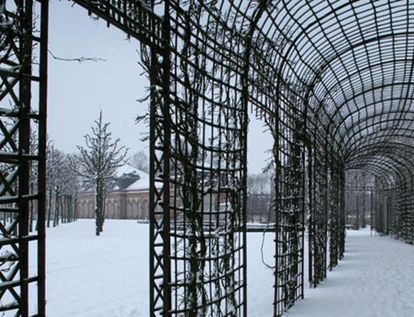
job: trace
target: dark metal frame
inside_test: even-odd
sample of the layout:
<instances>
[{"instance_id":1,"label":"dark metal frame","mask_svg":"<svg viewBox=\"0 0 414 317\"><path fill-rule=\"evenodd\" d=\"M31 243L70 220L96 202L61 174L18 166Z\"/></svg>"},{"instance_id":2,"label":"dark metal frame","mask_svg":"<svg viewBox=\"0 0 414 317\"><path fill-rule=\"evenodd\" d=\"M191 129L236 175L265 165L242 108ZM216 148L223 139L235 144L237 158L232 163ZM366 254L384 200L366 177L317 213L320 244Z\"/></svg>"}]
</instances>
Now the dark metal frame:
<instances>
[{"instance_id":1,"label":"dark metal frame","mask_svg":"<svg viewBox=\"0 0 414 317\"><path fill-rule=\"evenodd\" d=\"M345 254L345 213L346 171L356 169L370 171L376 179L372 197L375 208L373 224L378 232L390 233L412 243L414 239L412 149L413 126L412 83L414 69L410 4L405 2L340 2L225 0L208 2L170 0L158 1L75 0L79 5L140 41L142 58L150 83L150 180L151 184L150 259L150 316L247 316L246 200L248 108L253 109L257 117L265 121L273 137L274 199L271 212L274 220L275 251L274 316L279 316L304 295L304 252L306 230L308 235L310 285L316 287ZM16 301L0 310L15 310L17 316L28 316L28 283L37 282L39 316L45 316L45 240L44 215L47 70L47 27L48 1L6 0L12 9L0 12L0 19L15 20L17 33L7 38L0 52L0 91L2 136L0 162L5 169L2 173L1 212L14 215L10 226L1 222L1 249L10 244L13 251L3 262L14 264L11 276L0 275L0 299L8 291ZM28 241L38 243L38 277L28 277ZM38 224L37 234L29 235L27 212L28 204L37 204ZM36 193L29 192L30 170L31 166L37 166L38 184ZM33 5L40 7L40 33L32 33ZM30 91L34 83L39 83L39 106L32 108ZM28 153L31 139L38 138L37 153ZM36 137L30 133L35 127L39 130ZM39 66L31 60L39 56Z\"/></svg>"},{"instance_id":2,"label":"dark metal frame","mask_svg":"<svg viewBox=\"0 0 414 317\"><path fill-rule=\"evenodd\" d=\"M45 316L45 308L45 179L47 84L47 53L48 15L48 1L0 1L0 22L1 26L0 41L0 136L0 159L1 169L0 210L2 217L0 224L0 245L2 270L0 274L0 297L2 301L0 311L17 316ZM38 211L36 232L29 232L29 209L31 205ZM38 104L32 103L31 98L37 90L39 94ZM29 304L29 297L37 300L36 311ZM37 256L33 259L28 255L31 249L37 250ZM40 16L38 22L33 19L35 9ZM35 267L34 272L29 272L29 266ZM36 30L31 29L35 24Z\"/></svg>"}]
</instances>

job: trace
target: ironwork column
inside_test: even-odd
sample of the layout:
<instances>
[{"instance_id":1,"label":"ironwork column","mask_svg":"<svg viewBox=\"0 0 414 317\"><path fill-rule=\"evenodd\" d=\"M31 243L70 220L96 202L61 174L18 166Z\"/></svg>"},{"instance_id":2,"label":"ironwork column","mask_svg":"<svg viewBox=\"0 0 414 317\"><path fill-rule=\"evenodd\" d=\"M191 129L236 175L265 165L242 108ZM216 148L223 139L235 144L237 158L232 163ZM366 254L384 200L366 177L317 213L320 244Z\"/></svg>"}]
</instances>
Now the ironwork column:
<instances>
[{"instance_id":1,"label":"ironwork column","mask_svg":"<svg viewBox=\"0 0 414 317\"><path fill-rule=\"evenodd\" d=\"M1 266L6 268L0 272L0 288L1 312L10 311L16 316L45 316L45 226L44 222L45 210L45 161L47 94L47 61L48 1L11 1L1 1L0 23L1 27L0 40L2 57L0 61L0 137L0 211L1 215L0 228L0 238ZM39 104L33 103L32 96L36 84L39 89ZM40 32L34 34L33 27L40 20ZM37 224L35 232L30 232L31 224L37 220ZM33 59L39 57L38 66L34 66ZM30 274L29 267L37 268ZM40 12L40 18L35 17L36 12ZM37 306L30 303L37 299ZM30 210L34 210L32 218Z\"/></svg>"}]
</instances>

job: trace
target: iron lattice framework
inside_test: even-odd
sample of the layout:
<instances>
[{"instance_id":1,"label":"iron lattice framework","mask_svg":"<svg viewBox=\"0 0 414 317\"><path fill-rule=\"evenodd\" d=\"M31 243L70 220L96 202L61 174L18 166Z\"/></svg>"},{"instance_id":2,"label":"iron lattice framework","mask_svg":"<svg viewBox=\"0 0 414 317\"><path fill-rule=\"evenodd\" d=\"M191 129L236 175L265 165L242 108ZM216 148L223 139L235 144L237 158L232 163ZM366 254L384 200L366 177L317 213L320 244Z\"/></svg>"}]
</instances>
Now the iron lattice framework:
<instances>
[{"instance_id":1,"label":"iron lattice framework","mask_svg":"<svg viewBox=\"0 0 414 317\"><path fill-rule=\"evenodd\" d=\"M256 115L266 123L273 137L274 201L272 205L275 240L274 316L279 316L303 296L305 236L308 232L310 285L316 287L326 276L327 268L333 269L345 253L345 218L346 170L364 170L375 176L372 222L378 232L392 234L412 243L414 234L413 199L413 70L414 40L413 3L398 1L308 1L234 0L200 1L76 0L75 2L142 43L141 52L150 83L151 195L150 316L247 316L246 227L246 198L248 110L253 109ZM15 316L28 316L28 283L38 281L39 316L44 316L44 158L46 101L47 1L24 1L0 0L0 48L1 156L1 212L7 215L0 225L2 251L1 260L14 265L10 275L0 275L0 298L12 298L11 304L2 306L2 310L15 309ZM38 277L28 276L27 244L32 240L38 243ZM39 225L35 235L28 235L28 207L31 203L37 205ZM40 106L34 106L30 94L31 87L39 82ZM40 29L32 29L35 12L42 12ZM35 151L29 149L31 140L39 140ZM29 186L31 180L39 180L35 191ZM35 177L29 173L33 165L38 169Z\"/></svg>"},{"instance_id":2,"label":"iron lattice framework","mask_svg":"<svg viewBox=\"0 0 414 317\"><path fill-rule=\"evenodd\" d=\"M47 3L25 0L27 1L0 1L0 183L0 211L2 215L0 222L0 297L1 301L0 312L12 316L43 316L45 312L45 221L43 212L45 205L45 151L46 129L47 24ZM37 218L37 229L35 233L29 232L30 212L34 209L39 211ZM39 94L38 103L31 102L32 95ZM34 19L35 12L40 15L39 20ZM30 248L37 251L29 255ZM33 302L30 306L29 297Z\"/></svg>"}]
</instances>

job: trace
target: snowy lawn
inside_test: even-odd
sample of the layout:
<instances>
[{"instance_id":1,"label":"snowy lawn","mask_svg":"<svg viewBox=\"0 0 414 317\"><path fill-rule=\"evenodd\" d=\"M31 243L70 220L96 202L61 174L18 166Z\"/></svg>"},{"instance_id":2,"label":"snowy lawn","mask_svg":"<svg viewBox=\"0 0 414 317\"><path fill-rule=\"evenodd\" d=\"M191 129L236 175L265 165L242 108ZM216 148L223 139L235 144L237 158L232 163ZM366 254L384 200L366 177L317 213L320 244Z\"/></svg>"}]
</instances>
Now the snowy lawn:
<instances>
[{"instance_id":1,"label":"snowy lawn","mask_svg":"<svg viewBox=\"0 0 414 317\"><path fill-rule=\"evenodd\" d=\"M139 224L131 220L106 220L103 236L98 237L94 236L94 220L80 220L75 223L62 225L48 230L47 243L47 306L48 316L57 317L148 317L148 263L148 224ZM305 300L299 302L286 316L300 316L313 317L335 316L414 316L414 303L411 298L414 291L414 273L412 267L414 263L414 250L412 246L384 237L369 237L369 231L358 232L348 231L346 257L333 272L329 272L327 280L316 290L305 289ZM263 234L257 233L248 233L248 296L249 316L258 317L271 316L273 295L273 273L262 264L260 248ZM265 260L271 265L273 260L273 236L267 233L264 248Z\"/></svg>"},{"instance_id":2,"label":"snowy lawn","mask_svg":"<svg viewBox=\"0 0 414 317\"><path fill-rule=\"evenodd\" d=\"M104 232L99 238L94 235L94 220L80 220L74 223L61 225L58 227L49 229L47 233L47 316L56 317L76 316L81 317L124 317L147 316L148 298L148 226L144 224L138 224L134 221L105 221Z\"/></svg>"}]
</instances>

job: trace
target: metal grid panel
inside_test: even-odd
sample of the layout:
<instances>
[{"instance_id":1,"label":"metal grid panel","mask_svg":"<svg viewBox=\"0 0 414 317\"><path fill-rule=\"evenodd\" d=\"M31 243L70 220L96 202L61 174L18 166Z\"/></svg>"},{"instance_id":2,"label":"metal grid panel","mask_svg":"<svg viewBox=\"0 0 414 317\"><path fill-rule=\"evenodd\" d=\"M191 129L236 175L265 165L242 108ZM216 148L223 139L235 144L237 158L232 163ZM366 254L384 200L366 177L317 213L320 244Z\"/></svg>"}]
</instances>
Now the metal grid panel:
<instances>
[{"instance_id":1,"label":"metal grid panel","mask_svg":"<svg viewBox=\"0 0 414 317\"><path fill-rule=\"evenodd\" d=\"M279 131L277 136L279 149L276 163L278 179L277 189L276 234L275 264L276 268L275 277L275 313L277 317L291 307L299 299L304 297L304 285L303 281L304 275L304 225L305 209L304 174L303 137L304 117L295 95L291 94L286 103L281 104L279 116L284 119L279 121Z\"/></svg>"},{"instance_id":2,"label":"metal grid panel","mask_svg":"<svg viewBox=\"0 0 414 317\"><path fill-rule=\"evenodd\" d=\"M47 20L48 10L47 3L28 1L0 1L0 149L0 236L0 264L1 268L0 297L1 301L0 312L20 316L44 316L45 312L45 226L44 222L45 198L45 151L46 129L46 96ZM40 92L39 104L32 103L32 93ZM41 16L39 21L32 20L32 11L37 9ZM31 222L37 222L36 231L30 232ZM35 258L29 258L30 249L37 250ZM37 26L39 31L36 35L32 30L33 25ZM35 210L37 215L35 220L31 215L31 210ZM37 303L36 308L29 304L29 299ZM34 59L37 64L32 64Z\"/></svg>"},{"instance_id":3,"label":"metal grid panel","mask_svg":"<svg viewBox=\"0 0 414 317\"><path fill-rule=\"evenodd\" d=\"M323 153L315 150L314 173L313 182L314 188L311 189L313 197L313 210L311 210L310 233L310 246L309 255L313 265L313 267L310 273L311 284L314 288L326 277L327 257L327 244L328 204L327 163Z\"/></svg>"},{"instance_id":4,"label":"metal grid panel","mask_svg":"<svg viewBox=\"0 0 414 317\"><path fill-rule=\"evenodd\" d=\"M163 244L153 255L157 258L163 256L162 271L154 272L155 288L163 292L162 296L155 294L151 315L189 316L244 316L246 312L245 298L246 294L245 212L246 190L246 136L247 114L239 87L243 84L241 62L226 53L239 51L243 42L236 39L230 41L218 32L228 26L209 17L203 21L202 13L207 9L204 4L187 6L173 2L165 2L164 37L170 45L162 56L162 74L170 76L158 84L163 89L157 92L161 97L153 105L157 112L154 119L154 125L163 127L155 130L155 162L163 162L162 176L163 198L158 201L161 208ZM216 33L216 43L209 42ZM154 181L159 174L154 170ZM152 66L153 60L147 65Z\"/></svg>"},{"instance_id":5,"label":"metal grid panel","mask_svg":"<svg viewBox=\"0 0 414 317\"><path fill-rule=\"evenodd\" d=\"M330 171L329 188L329 251L330 255L329 264L329 269L331 270L338 265L338 261L343 257L344 249L344 229L345 225L344 220L344 212L343 199L344 187L343 189L344 181L343 169L341 169L341 165L333 166ZM334 157L330 161L335 162Z\"/></svg>"}]
</instances>

